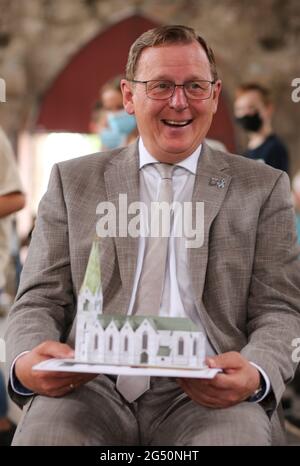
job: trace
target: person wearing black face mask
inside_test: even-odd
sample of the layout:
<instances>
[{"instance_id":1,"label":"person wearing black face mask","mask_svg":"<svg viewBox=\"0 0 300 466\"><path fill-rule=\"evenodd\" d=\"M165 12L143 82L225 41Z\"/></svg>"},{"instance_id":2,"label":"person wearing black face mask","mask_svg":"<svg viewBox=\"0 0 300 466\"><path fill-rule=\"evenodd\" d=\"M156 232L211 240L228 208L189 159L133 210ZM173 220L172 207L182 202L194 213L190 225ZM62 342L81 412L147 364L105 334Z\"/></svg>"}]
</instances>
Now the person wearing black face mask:
<instances>
[{"instance_id":1,"label":"person wearing black face mask","mask_svg":"<svg viewBox=\"0 0 300 466\"><path fill-rule=\"evenodd\" d=\"M234 110L236 123L242 127L248 134L248 147L244 154L246 157L263 162L278 169L288 172L288 155L286 147L273 131L271 121L273 111L273 107L268 89L256 83L250 83L239 86L236 92L236 98L234 106Z\"/></svg>"}]
</instances>

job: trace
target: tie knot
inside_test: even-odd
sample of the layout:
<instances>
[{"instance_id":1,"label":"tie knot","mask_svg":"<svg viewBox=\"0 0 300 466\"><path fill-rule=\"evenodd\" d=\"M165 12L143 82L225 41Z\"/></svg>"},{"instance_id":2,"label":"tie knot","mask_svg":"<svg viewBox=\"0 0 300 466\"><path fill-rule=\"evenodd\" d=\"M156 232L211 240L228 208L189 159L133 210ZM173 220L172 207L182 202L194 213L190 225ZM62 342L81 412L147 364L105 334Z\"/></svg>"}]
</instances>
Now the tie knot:
<instances>
[{"instance_id":1,"label":"tie knot","mask_svg":"<svg viewBox=\"0 0 300 466\"><path fill-rule=\"evenodd\" d=\"M157 163L154 165L157 170L159 173L162 179L172 179L172 176L175 166L171 164L159 163Z\"/></svg>"}]
</instances>

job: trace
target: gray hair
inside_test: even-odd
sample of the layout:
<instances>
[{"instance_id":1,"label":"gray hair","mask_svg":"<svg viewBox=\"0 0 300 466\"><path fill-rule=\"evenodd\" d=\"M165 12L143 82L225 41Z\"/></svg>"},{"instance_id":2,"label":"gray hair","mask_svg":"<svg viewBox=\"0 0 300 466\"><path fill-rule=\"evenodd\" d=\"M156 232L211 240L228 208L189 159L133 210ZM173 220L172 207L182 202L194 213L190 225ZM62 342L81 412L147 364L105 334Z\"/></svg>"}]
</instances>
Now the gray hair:
<instances>
[{"instance_id":1,"label":"gray hair","mask_svg":"<svg viewBox=\"0 0 300 466\"><path fill-rule=\"evenodd\" d=\"M134 79L138 64L139 59L143 50L148 47L153 47L168 44L189 44L195 41L199 43L204 50L208 59L210 66L212 77L215 82L218 78L218 76L214 54L212 50L207 44L203 37L197 34L195 30L189 27L180 25L176 25L174 26L161 26L147 31L140 36L136 40L132 45L129 52L126 68L126 78L130 80Z\"/></svg>"}]
</instances>

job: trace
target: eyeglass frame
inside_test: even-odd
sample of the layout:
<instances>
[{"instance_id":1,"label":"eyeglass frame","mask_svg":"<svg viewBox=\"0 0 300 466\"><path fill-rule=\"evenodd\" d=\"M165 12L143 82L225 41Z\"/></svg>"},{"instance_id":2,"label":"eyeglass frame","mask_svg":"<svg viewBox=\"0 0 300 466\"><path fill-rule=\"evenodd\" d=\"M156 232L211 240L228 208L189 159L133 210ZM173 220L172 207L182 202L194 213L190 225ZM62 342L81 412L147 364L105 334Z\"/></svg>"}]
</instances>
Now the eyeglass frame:
<instances>
[{"instance_id":1,"label":"eyeglass frame","mask_svg":"<svg viewBox=\"0 0 300 466\"><path fill-rule=\"evenodd\" d=\"M132 79L127 79L128 82L145 84L146 86L146 96L152 100L167 100L173 97L176 88L178 87L182 87L184 94L187 99L196 100L207 100L211 97L212 93L212 87L215 83L216 85L217 80L193 80L187 81L182 84L177 84L173 81L160 79L156 80L150 80L144 81ZM147 92L147 86L149 82L165 82L172 83L173 87L173 89L172 93L169 97L159 98L150 97ZM202 98L198 98L187 96L185 86L187 83L191 83L192 82L205 82L210 84L210 93L208 97Z\"/></svg>"}]
</instances>

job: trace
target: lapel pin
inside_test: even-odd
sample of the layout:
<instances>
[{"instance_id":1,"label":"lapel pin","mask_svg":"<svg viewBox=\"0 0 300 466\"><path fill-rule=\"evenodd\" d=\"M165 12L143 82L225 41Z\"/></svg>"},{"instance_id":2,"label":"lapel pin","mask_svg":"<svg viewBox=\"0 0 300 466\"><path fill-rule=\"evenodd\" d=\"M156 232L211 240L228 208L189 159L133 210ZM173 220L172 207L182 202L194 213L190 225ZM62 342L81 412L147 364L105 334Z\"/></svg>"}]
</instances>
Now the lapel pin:
<instances>
[{"instance_id":1,"label":"lapel pin","mask_svg":"<svg viewBox=\"0 0 300 466\"><path fill-rule=\"evenodd\" d=\"M223 179L218 180L217 185L217 187L222 189L223 188L225 187L225 179L221 178Z\"/></svg>"},{"instance_id":2,"label":"lapel pin","mask_svg":"<svg viewBox=\"0 0 300 466\"><path fill-rule=\"evenodd\" d=\"M211 179L210 177L209 184L209 185L213 186L217 184L218 180L218 178L216 178L212 177Z\"/></svg>"},{"instance_id":3,"label":"lapel pin","mask_svg":"<svg viewBox=\"0 0 300 466\"><path fill-rule=\"evenodd\" d=\"M214 186L216 186L221 189L225 187L225 179L221 178L221 179L213 177L211 177L209 181L209 185Z\"/></svg>"}]
</instances>

